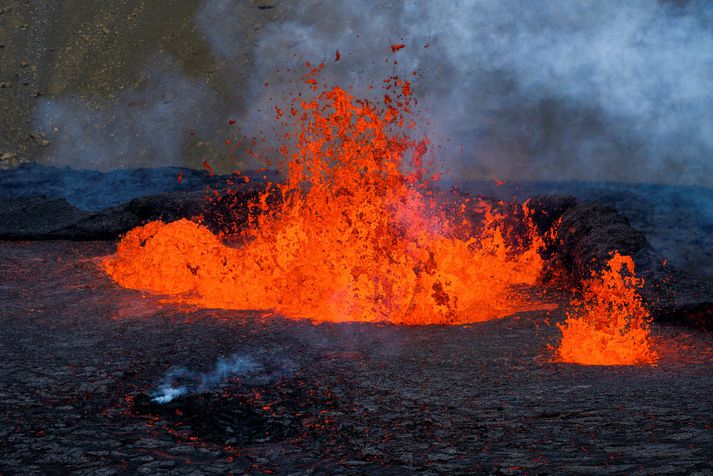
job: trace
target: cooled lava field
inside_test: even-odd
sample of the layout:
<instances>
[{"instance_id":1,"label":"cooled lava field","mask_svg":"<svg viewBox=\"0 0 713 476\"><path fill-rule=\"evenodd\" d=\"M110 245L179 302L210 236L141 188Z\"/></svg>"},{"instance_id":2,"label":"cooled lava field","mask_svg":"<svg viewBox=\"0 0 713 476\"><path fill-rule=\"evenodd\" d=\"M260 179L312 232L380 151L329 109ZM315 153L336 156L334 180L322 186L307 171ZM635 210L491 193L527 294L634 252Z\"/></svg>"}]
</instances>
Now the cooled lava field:
<instances>
[{"instance_id":1,"label":"cooled lava field","mask_svg":"<svg viewBox=\"0 0 713 476\"><path fill-rule=\"evenodd\" d=\"M96 257L112 252L113 243L46 241L38 242L3 242L0 246L1 307L0 326L1 423L0 428L0 471L9 474L64 473L85 474L143 473L204 474L277 473L281 474L528 473L599 473L650 474L710 472L713 447L712 338L708 333L653 324L653 337L661 358L657 366L593 367L555 363L548 347L557 336L552 324L564 318L561 311L533 312L478 324L455 326L399 326L376 324L318 324L248 312L197 310L168 305L134 291L119 288L96 267ZM145 401L170 369L182 367L194 372L209 372L221 356L244 355L261 364L261 371L230 379L210 392L179 398L163 411Z\"/></svg>"}]
</instances>

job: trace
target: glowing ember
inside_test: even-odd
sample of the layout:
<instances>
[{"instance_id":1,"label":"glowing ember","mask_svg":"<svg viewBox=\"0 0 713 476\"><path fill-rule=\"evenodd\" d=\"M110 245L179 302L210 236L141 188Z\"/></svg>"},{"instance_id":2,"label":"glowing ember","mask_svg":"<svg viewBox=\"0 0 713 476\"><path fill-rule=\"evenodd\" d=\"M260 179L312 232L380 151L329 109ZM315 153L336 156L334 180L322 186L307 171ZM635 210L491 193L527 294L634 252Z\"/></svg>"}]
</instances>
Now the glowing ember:
<instances>
[{"instance_id":1,"label":"glowing ember","mask_svg":"<svg viewBox=\"0 0 713 476\"><path fill-rule=\"evenodd\" d=\"M281 149L286 175L285 183L269 184L266 192L252 205L249 223L234 247L229 246L203 226L183 219L169 224L153 222L129 232L120 242L116 254L103 260L104 270L122 286L169 295L172 300L206 307L232 309L271 309L286 316L324 321L387 321L404 324L455 324L503 317L522 310L541 308L523 294L523 288L535 284L542 270L541 239L535 234L526 205L510 217L485 202L466 199L446 207L435 196L430 183L437 178L426 164L427 140L413 142L403 131L411 126L406 119L412 103L410 83L394 77L387 80L383 106L355 99L343 89L321 87L315 76L321 68L314 68L307 78L315 98L295 97L280 118L290 130ZM516 218L523 233L514 237L512 220Z\"/></svg>"},{"instance_id":2,"label":"glowing ember","mask_svg":"<svg viewBox=\"0 0 713 476\"><path fill-rule=\"evenodd\" d=\"M650 315L642 303L642 299L638 291L643 285L643 278L636 278L633 258L614 253L606 267L599 275L593 275L591 279L585 282L583 298L574 311L569 314L565 323L558 326L562 332L563 337L557 352L559 359L564 362L592 365L620 365L651 364L656 362L658 357L655 351L651 349L649 338L649 329Z\"/></svg>"}]
</instances>

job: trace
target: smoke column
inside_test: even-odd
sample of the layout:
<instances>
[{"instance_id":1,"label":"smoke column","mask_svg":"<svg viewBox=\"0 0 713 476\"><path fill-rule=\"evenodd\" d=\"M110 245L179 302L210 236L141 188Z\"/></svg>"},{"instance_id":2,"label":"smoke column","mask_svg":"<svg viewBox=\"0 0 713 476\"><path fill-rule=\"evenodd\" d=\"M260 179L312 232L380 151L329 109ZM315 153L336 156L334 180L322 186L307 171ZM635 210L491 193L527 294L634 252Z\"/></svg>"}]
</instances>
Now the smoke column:
<instances>
[{"instance_id":1,"label":"smoke column","mask_svg":"<svg viewBox=\"0 0 713 476\"><path fill-rule=\"evenodd\" d=\"M245 108L242 123L263 127L271 121L273 100L294 87L305 61L330 63L327 72L331 80L344 87L353 86L357 93L367 92L368 82L387 77L396 59L401 72L420 71L425 77L415 85L427 118L429 135L445 147L439 154L454 176L473 178L506 177L511 179L617 181L713 185L713 42L713 3L596 0L538 2L509 0L371 2L346 0L325 2L303 1L277 7L290 9L285 21L266 28L255 49L256 67L246 98L255 100ZM204 18L221 14L222 20L206 35L217 54L227 54L235 37L230 25L238 24L237 9L230 10L224 0L208 0L203 7ZM387 46L405 42L407 48L393 55ZM339 49L343 59L334 63L335 50Z\"/></svg>"},{"instance_id":2,"label":"smoke column","mask_svg":"<svg viewBox=\"0 0 713 476\"><path fill-rule=\"evenodd\" d=\"M49 138L52 144L52 164L57 165L69 165L75 168L101 169L105 170L126 167L146 167L181 164L183 142L191 129L208 136L214 120L211 116L217 95L209 86L186 76L168 55L160 55L145 67L141 85L118 92L112 99L71 97L40 99L34 114L35 127Z\"/></svg>"},{"instance_id":3,"label":"smoke column","mask_svg":"<svg viewBox=\"0 0 713 476\"><path fill-rule=\"evenodd\" d=\"M420 98L423 130L440 147L436 155L453 178L484 179L619 181L713 186L713 31L713 2L649 0L557 0L541 2L522 0L385 1L347 0L275 0L270 10L258 10L255 3L229 0L204 0L186 21L192 22L210 47L216 67L210 75L184 70L169 54L157 52L140 81L105 98L53 97L38 99L32 126L51 141L51 164L105 169L143 166L196 164L223 155L227 119L235 118L245 134L271 137L275 102L284 97L286 91L303 87L297 80L304 72L304 62L326 62L328 79L360 96L374 95L395 66L404 77L417 70L424 78L415 81L416 97ZM185 143L192 133L203 146L189 159ZM392 54L388 45L404 42L406 48ZM334 62L337 48L342 56Z\"/></svg>"}]
</instances>

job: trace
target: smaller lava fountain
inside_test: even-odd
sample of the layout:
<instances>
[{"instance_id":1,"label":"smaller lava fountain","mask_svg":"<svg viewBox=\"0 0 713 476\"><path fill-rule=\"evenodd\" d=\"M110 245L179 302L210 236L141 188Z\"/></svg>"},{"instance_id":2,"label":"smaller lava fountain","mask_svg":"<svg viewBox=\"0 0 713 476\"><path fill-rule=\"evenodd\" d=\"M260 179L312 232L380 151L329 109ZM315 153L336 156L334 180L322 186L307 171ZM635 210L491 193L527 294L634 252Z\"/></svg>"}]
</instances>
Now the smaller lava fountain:
<instances>
[{"instance_id":1,"label":"smaller lava fountain","mask_svg":"<svg viewBox=\"0 0 713 476\"><path fill-rule=\"evenodd\" d=\"M557 352L559 359L564 362L592 365L623 365L652 364L657 361L658 355L651 347L649 336L650 314L644 306L638 290L643 286L643 278L636 277L634 263L631 257L614 253L601 273L584 282L582 301L574 302L575 308L569 314L564 324L558 324L563 336Z\"/></svg>"}]
</instances>

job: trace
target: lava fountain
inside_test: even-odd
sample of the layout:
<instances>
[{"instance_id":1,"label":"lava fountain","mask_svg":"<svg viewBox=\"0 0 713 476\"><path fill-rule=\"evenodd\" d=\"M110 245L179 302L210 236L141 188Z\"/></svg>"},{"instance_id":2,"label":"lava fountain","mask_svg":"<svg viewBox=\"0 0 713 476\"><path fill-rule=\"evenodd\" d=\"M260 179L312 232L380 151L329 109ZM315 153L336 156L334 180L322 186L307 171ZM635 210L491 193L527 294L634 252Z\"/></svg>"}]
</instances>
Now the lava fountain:
<instances>
[{"instance_id":1,"label":"lava fountain","mask_svg":"<svg viewBox=\"0 0 713 476\"><path fill-rule=\"evenodd\" d=\"M410 117L413 101L410 83L394 75L386 81L382 103L356 99L340 87L329 87L318 80L322 65L306 74L311 96L295 95L284 109L276 107L276 119L286 128L280 152L285 181L270 184L249 206L247 225L233 235L215 234L202 224L184 219L170 223L155 221L128 232L119 243L115 254L101 261L105 272L124 287L165 295L171 301L211 308L273 311L286 317L330 321L390 322L397 324L460 324L500 318L517 312L553 307L534 299L529 291L539 280L546 263L541 256L546 241L536 230L528 204L512 206L441 192L434 186L439 177L427 157L428 139L413 140L408 134L416 128ZM614 254L603 273L584 282L583 300L559 327L564 336L557 352L560 361L585 364L635 364L656 362L656 354L649 348L649 316L637 291L643 281L635 276L632 258Z\"/></svg>"},{"instance_id":2,"label":"lava fountain","mask_svg":"<svg viewBox=\"0 0 713 476\"><path fill-rule=\"evenodd\" d=\"M340 87L327 87L318 80L321 65L305 76L313 97L295 96L284 109L276 108L277 118L287 125L281 152L285 181L269 184L258 200L250 204L250 222L230 244L201 225L184 219L173 223L151 222L128 233L119 243L116 254L103 260L103 268L120 286L167 295L174 301L210 308L272 310L287 317L310 318L319 321L385 321L401 324L455 324L500 318L522 310L542 308L525 290L537 282L544 263L539 253L544 241L535 233L527 206L519 207L512 217L494 204L466 197L445 206L432 185L439 178L426 158L428 139L412 140L407 133L415 128L410 116L413 101L410 83L395 76L385 81L383 102L359 101ZM516 218L523 233L513 235L510 221Z\"/></svg>"},{"instance_id":3,"label":"lava fountain","mask_svg":"<svg viewBox=\"0 0 713 476\"><path fill-rule=\"evenodd\" d=\"M582 299L573 303L575 305L564 324L558 324L563 336L557 352L559 361L589 365L620 365L653 364L658 360L657 354L651 347L649 335L650 314L644 306L638 290L644 285L643 278L636 277L634 262L631 257L613 253L605 268L584 282Z\"/></svg>"}]
</instances>

